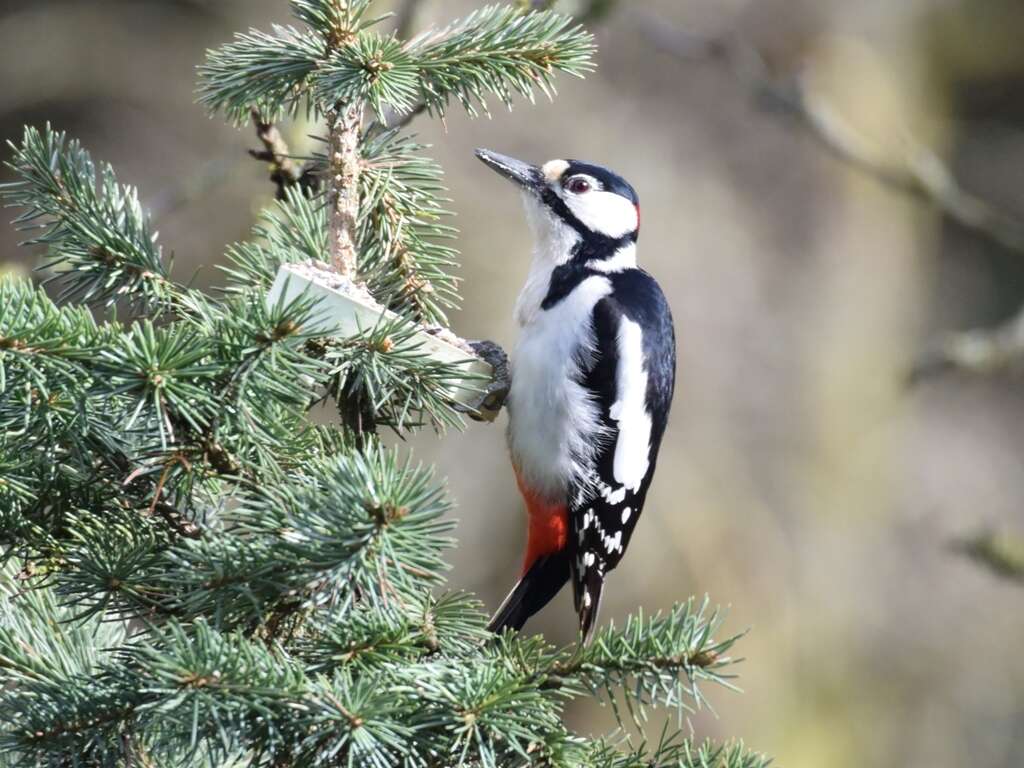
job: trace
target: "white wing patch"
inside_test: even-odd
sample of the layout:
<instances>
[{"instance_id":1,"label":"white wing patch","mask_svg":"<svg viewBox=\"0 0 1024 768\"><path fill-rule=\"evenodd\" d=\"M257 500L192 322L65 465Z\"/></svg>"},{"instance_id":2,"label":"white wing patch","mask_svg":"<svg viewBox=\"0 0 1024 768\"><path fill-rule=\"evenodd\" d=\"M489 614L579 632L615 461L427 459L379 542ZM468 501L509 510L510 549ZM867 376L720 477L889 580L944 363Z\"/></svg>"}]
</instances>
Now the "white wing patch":
<instances>
[{"instance_id":1,"label":"white wing patch","mask_svg":"<svg viewBox=\"0 0 1024 768\"><path fill-rule=\"evenodd\" d=\"M622 536L623 532L621 529L616 531L614 535L610 536L602 536L602 539L606 552L610 555L618 551L622 551Z\"/></svg>"},{"instance_id":2,"label":"white wing patch","mask_svg":"<svg viewBox=\"0 0 1024 768\"><path fill-rule=\"evenodd\" d=\"M648 470L651 429L652 425L650 416L646 409L646 397L648 377L644 367L642 331L638 323L622 316L617 339L618 347L618 363L616 375L616 401L610 408L609 417L618 423L618 434L614 453L613 472L615 480L624 487L634 492L638 491Z\"/></svg>"}]
</instances>

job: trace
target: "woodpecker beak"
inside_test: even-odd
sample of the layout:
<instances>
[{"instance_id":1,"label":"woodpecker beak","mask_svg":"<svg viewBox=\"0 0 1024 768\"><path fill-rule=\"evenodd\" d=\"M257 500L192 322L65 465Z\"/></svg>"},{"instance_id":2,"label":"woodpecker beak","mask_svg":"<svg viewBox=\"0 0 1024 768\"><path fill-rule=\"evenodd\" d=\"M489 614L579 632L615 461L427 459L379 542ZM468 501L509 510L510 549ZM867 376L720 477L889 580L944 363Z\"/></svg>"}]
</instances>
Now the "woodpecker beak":
<instances>
[{"instance_id":1,"label":"woodpecker beak","mask_svg":"<svg viewBox=\"0 0 1024 768\"><path fill-rule=\"evenodd\" d=\"M484 149L477 149L475 154L485 164L498 173L528 190L538 190L543 180L543 175L540 168L501 154Z\"/></svg>"}]
</instances>

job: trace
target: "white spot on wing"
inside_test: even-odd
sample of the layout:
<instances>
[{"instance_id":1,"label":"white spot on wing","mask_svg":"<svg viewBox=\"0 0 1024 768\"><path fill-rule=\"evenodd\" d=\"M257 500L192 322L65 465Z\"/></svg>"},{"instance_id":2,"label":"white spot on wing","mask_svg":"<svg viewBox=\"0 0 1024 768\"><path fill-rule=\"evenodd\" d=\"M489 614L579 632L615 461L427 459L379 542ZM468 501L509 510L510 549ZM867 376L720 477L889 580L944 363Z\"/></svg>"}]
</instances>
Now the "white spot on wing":
<instances>
[{"instance_id":1,"label":"white spot on wing","mask_svg":"<svg viewBox=\"0 0 1024 768\"><path fill-rule=\"evenodd\" d=\"M602 538L605 549L609 554L621 549L622 530L616 532L613 536L603 536Z\"/></svg>"},{"instance_id":2,"label":"white spot on wing","mask_svg":"<svg viewBox=\"0 0 1024 768\"><path fill-rule=\"evenodd\" d=\"M603 485L601 492L602 497L610 504L614 506L620 504L624 501L626 493L626 487L621 485L618 489L614 490L608 485Z\"/></svg>"},{"instance_id":3,"label":"white spot on wing","mask_svg":"<svg viewBox=\"0 0 1024 768\"><path fill-rule=\"evenodd\" d=\"M619 356L616 377L616 402L610 407L609 417L618 423L618 432L613 463L613 472L615 480L631 491L637 492L647 472L650 446L651 419L646 409L647 373L644 369L642 329L635 321L622 317L617 340Z\"/></svg>"},{"instance_id":4,"label":"white spot on wing","mask_svg":"<svg viewBox=\"0 0 1024 768\"><path fill-rule=\"evenodd\" d=\"M621 517L621 522L625 525L628 521L632 512L631 507L625 507L622 512Z\"/></svg>"}]
</instances>

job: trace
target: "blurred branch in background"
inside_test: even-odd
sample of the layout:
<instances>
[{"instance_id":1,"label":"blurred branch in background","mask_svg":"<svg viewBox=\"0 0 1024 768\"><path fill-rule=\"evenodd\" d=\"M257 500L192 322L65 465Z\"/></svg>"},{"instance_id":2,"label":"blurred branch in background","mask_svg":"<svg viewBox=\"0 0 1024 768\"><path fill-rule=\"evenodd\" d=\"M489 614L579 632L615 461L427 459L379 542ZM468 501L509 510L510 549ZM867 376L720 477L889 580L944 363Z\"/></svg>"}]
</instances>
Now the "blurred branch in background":
<instances>
[{"instance_id":1,"label":"blurred branch in background","mask_svg":"<svg viewBox=\"0 0 1024 768\"><path fill-rule=\"evenodd\" d=\"M399 39L406 40L412 39L416 33L416 25L418 13L424 0L401 0L398 9L395 13L395 25L394 23L395 34Z\"/></svg>"},{"instance_id":2,"label":"blurred branch in background","mask_svg":"<svg viewBox=\"0 0 1024 768\"><path fill-rule=\"evenodd\" d=\"M698 34L669 25L653 13L641 12L639 22L640 30L658 49L683 61L717 61L730 67L740 81L749 87L760 102L770 109L796 118L816 141L835 156L895 190L916 196L935 207L951 221L1011 251L1024 254L1024 220L999 209L963 189L945 163L930 149L918 141L910 141L903 165L894 165L879 158L864 139L825 101L811 95L803 85L800 77L780 78L772 74L759 51L734 35L714 36Z\"/></svg>"},{"instance_id":3,"label":"blurred branch in background","mask_svg":"<svg viewBox=\"0 0 1024 768\"><path fill-rule=\"evenodd\" d=\"M829 153L895 191L916 197L965 230L1019 255L1024 255L1024 220L1000 209L963 188L945 162L922 142L909 137L901 164L885 161L869 144L826 100L813 96L799 75L780 77L771 72L759 50L734 35L702 35L668 25L653 13L640 13L640 30L657 48L682 61L710 61L725 64L768 110L794 117L809 135ZM1002 371L1024 360L1024 307L1010 321L994 328L949 334L928 346L907 377L912 385L934 375L958 369L980 374Z\"/></svg>"},{"instance_id":4,"label":"blurred branch in background","mask_svg":"<svg viewBox=\"0 0 1024 768\"><path fill-rule=\"evenodd\" d=\"M1014 368L1024 361L1024 307L1011 319L996 328L950 333L936 340L922 355L911 371L908 382L912 385L936 375L956 370L977 374L989 374L1001 372Z\"/></svg>"},{"instance_id":5,"label":"blurred branch in background","mask_svg":"<svg viewBox=\"0 0 1024 768\"><path fill-rule=\"evenodd\" d=\"M619 5L619 0L578 0L575 4L575 8L564 10L559 0L520 0L520 5L527 9L534 10L556 10L570 13L578 23L591 25L595 22L604 20Z\"/></svg>"},{"instance_id":6,"label":"blurred branch in background","mask_svg":"<svg viewBox=\"0 0 1024 768\"><path fill-rule=\"evenodd\" d=\"M226 184L237 164L231 157L220 156L212 159L200 165L190 172L186 171L175 183L167 185L152 196L145 207L149 215L154 218L167 217L207 199Z\"/></svg>"},{"instance_id":7,"label":"blurred branch in background","mask_svg":"<svg viewBox=\"0 0 1024 768\"><path fill-rule=\"evenodd\" d=\"M985 531L978 534L952 542L953 550L969 557L985 567L994 574L1005 579L1024 584L1024 537L1006 532Z\"/></svg>"}]
</instances>

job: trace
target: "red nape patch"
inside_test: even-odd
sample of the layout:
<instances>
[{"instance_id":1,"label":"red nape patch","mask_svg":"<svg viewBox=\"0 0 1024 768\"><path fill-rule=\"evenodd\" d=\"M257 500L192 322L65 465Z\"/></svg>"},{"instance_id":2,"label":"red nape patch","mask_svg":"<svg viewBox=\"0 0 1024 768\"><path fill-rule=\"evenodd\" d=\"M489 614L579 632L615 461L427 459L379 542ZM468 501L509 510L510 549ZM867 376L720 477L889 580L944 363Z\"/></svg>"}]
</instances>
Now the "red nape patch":
<instances>
[{"instance_id":1,"label":"red nape patch","mask_svg":"<svg viewBox=\"0 0 1024 768\"><path fill-rule=\"evenodd\" d=\"M528 515L528 543L522 571L523 576L539 557L560 551L566 546L568 533L567 505L563 503L557 504L544 499L525 485L518 471L516 471L517 484L526 504Z\"/></svg>"},{"instance_id":2,"label":"red nape patch","mask_svg":"<svg viewBox=\"0 0 1024 768\"><path fill-rule=\"evenodd\" d=\"M635 204L636 216L637 217L636 230L637 235L639 233L641 218L640 208L639 204Z\"/></svg>"}]
</instances>

